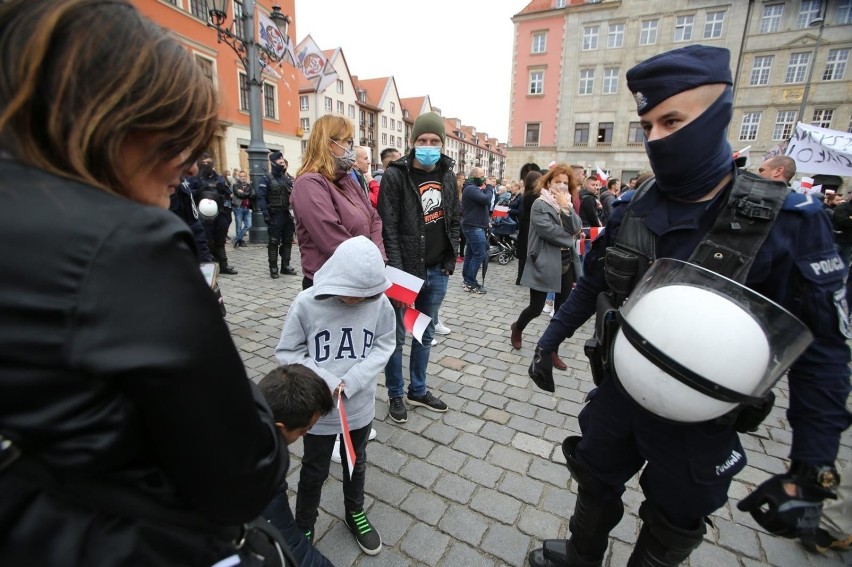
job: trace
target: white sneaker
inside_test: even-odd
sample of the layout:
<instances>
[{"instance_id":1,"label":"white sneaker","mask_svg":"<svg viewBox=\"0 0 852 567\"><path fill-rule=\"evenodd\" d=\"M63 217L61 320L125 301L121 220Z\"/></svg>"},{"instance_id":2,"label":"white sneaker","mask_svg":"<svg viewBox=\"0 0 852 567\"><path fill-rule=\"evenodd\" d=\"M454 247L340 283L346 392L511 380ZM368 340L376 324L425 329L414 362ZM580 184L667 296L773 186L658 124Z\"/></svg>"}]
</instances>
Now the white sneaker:
<instances>
[{"instance_id":1,"label":"white sneaker","mask_svg":"<svg viewBox=\"0 0 852 567\"><path fill-rule=\"evenodd\" d=\"M371 428L370 434L369 435L368 440L373 440L377 437L377 433L375 429Z\"/></svg>"},{"instance_id":2,"label":"white sneaker","mask_svg":"<svg viewBox=\"0 0 852 567\"><path fill-rule=\"evenodd\" d=\"M435 338L433 338L431 342L431 346L435 346L437 345L439 341Z\"/></svg>"},{"instance_id":3,"label":"white sneaker","mask_svg":"<svg viewBox=\"0 0 852 567\"><path fill-rule=\"evenodd\" d=\"M435 333L439 335L446 335L451 334L452 330L444 325L439 321L435 324L434 329Z\"/></svg>"},{"instance_id":4,"label":"white sneaker","mask_svg":"<svg viewBox=\"0 0 852 567\"><path fill-rule=\"evenodd\" d=\"M340 435L337 435L336 437L331 459L333 462L340 463L342 462L339 452L340 448Z\"/></svg>"},{"instance_id":5,"label":"white sneaker","mask_svg":"<svg viewBox=\"0 0 852 567\"><path fill-rule=\"evenodd\" d=\"M547 301L543 309L542 314L552 314L554 311L554 307L553 302L549 301Z\"/></svg>"}]
</instances>

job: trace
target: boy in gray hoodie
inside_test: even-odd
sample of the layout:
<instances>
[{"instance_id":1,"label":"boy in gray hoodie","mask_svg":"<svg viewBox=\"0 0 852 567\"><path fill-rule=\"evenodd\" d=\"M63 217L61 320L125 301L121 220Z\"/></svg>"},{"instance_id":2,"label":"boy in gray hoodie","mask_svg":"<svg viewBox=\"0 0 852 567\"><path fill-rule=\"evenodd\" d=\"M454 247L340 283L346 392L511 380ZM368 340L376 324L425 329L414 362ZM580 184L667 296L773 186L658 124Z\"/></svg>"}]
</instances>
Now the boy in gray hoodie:
<instances>
[{"instance_id":1,"label":"boy in gray hoodie","mask_svg":"<svg viewBox=\"0 0 852 567\"><path fill-rule=\"evenodd\" d=\"M375 395L377 379L395 348L396 319L394 311L384 291L390 287L381 253L374 243L361 235L343 242L331 257L314 275L314 285L300 293L290 306L276 351L279 364L302 364L315 372L324 380L335 397L342 396L356 458L353 472L350 479L347 466L343 466L344 518L362 551L375 556L382 548L381 537L367 518L363 509L367 442L375 412ZM304 451L296 502L296 524L312 540L323 484L328 476L335 439L341 431L339 413L336 409L319 419L304 439ZM339 453L344 464L348 462L345 446L341 444Z\"/></svg>"}]
</instances>

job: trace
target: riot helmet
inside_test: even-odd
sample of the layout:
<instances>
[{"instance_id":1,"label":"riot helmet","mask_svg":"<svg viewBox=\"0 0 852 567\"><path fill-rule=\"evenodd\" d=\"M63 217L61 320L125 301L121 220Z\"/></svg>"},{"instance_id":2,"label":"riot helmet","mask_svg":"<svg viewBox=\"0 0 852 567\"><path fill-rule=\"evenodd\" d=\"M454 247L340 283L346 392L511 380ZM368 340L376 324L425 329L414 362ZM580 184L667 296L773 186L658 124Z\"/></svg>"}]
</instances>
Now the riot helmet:
<instances>
[{"instance_id":1,"label":"riot helmet","mask_svg":"<svg viewBox=\"0 0 852 567\"><path fill-rule=\"evenodd\" d=\"M641 406L656 415L677 422L700 422L718 418L743 404L759 405L774 385L811 342L813 336L805 325L782 307L743 285L697 265L672 259L658 259L648 270L617 314L621 326L613 343L612 359L615 377L626 393Z\"/></svg>"},{"instance_id":2,"label":"riot helmet","mask_svg":"<svg viewBox=\"0 0 852 567\"><path fill-rule=\"evenodd\" d=\"M215 200L207 198L202 198L198 204L198 209L199 215L202 221L211 221L217 217L219 210L218 206Z\"/></svg>"}]
</instances>

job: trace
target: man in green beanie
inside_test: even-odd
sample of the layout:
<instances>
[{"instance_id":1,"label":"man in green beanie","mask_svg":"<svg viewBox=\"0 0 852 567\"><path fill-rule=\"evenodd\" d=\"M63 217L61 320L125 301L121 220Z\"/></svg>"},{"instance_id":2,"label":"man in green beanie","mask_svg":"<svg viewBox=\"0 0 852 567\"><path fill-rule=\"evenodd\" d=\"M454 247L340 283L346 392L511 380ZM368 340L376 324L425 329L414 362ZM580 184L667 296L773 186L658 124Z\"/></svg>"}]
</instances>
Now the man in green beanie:
<instances>
[{"instance_id":1,"label":"man in green beanie","mask_svg":"<svg viewBox=\"0 0 852 567\"><path fill-rule=\"evenodd\" d=\"M459 243L459 218L457 189L453 160L441 152L445 139L444 119L433 111L419 115L414 124L411 139L413 148L401 158L389 164L382 178L377 209L383 223L383 238L389 265L421 278L425 281L412 307L435 321L447 290L449 277L454 271ZM409 365L410 381L407 393L408 404L437 412L447 412L447 406L426 388L426 374L435 324L430 322L422 337L422 343L413 338ZM403 319L406 308L411 307L393 300L397 318L396 348L385 368L391 419L398 423L407 422L407 409L403 402L404 380L402 373L402 353L406 335Z\"/></svg>"}]
</instances>

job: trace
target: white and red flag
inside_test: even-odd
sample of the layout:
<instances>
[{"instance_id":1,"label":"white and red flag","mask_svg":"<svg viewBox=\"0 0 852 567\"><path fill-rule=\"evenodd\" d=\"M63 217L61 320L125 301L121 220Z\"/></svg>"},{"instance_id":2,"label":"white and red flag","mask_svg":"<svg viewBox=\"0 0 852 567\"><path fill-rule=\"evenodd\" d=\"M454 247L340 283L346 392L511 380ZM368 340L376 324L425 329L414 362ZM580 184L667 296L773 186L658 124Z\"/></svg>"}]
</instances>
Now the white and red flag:
<instances>
[{"instance_id":1,"label":"white and red flag","mask_svg":"<svg viewBox=\"0 0 852 567\"><path fill-rule=\"evenodd\" d=\"M423 345L423 333L432 320L428 315L420 312L413 308L407 308L404 314L404 326L407 331Z\"/></svg>"},{"instance_id":2,"label":"white and red flag","mask_svg":"<svg viewBox=\"0 0 852 567\"><path fill-rule=\"evenodd\" d=\"M599 181L601 185L605 185L609 177L600 167L596 165L596 176Z\"/></svg>"},{"instance_id":3,"label":"white and red flag","mask_svg":"<svg viewBox=\"0 0 852 567\"><path fill-rule=\"evenodd\" d=\"M350 480L352 477L356 460L356 456L353 445L349 428L348 420L346 415L345 408L343 401L342 389L338 389L338 393L337 408L339 412L341 428L341 435L347 457L347 464Z\"/></svg>"},{"instance_id":4,"label":"white and red flag","mask_svg":"<svg viewBox=\"0 0 852 567\"><path fill-rule=\"evenodd\" d=\"M406 272L390 266L386 266L386 278L391 282L391 286L385 293L389 298L398 300L407 305L413 305L416 298L424 282L424 280Z\"/></svg>"},{"instance_id":5,"label":"white and red flag","mask_svg":"<svg viewBox=\"0 0 852 567\"><path fill-rule=\"evenodd\" d=\"M508 217L509 206L498 205L494 207L492 214L492 218L503 218Z\"/></svg>"}]
</instances>

